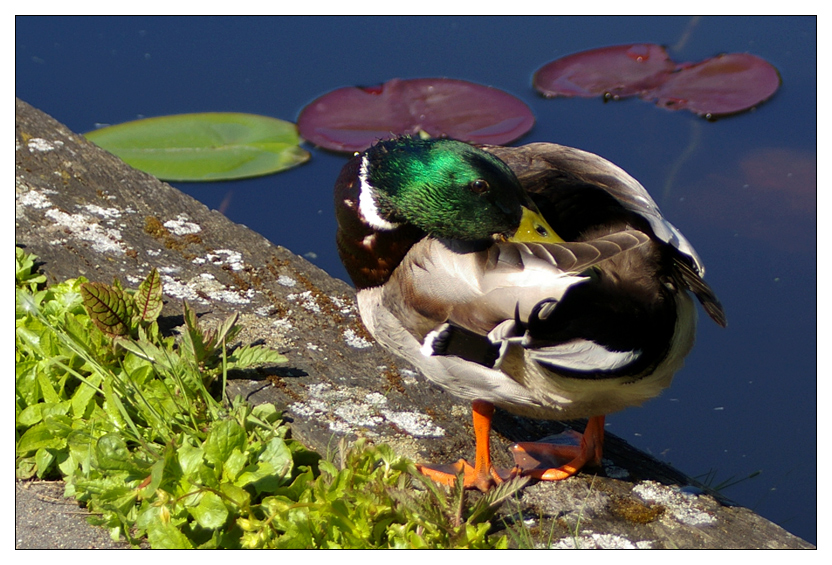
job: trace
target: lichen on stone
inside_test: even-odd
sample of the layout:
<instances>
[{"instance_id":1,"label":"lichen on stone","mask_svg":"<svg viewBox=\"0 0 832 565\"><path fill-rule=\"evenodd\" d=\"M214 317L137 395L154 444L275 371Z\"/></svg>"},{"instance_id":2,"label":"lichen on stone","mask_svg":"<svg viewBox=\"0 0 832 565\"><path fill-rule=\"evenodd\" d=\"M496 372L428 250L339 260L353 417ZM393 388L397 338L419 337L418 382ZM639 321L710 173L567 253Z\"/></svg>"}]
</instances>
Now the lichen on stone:
<instances>
[{"instance_id":1,"label":"lichen on stone","mask_svg":"<svg viewBox=\"0 0 832 565\"><path fill-rule=\"evenodd\" d=\"M683 524L691 526L702 526L715 524L717 519L703 509L699 503L696 495L680 492L680 491L653 481L643 481L632 488L632 493L645 501L661 505L666 508L668 514Z\"/></svg>"}]
</instances>

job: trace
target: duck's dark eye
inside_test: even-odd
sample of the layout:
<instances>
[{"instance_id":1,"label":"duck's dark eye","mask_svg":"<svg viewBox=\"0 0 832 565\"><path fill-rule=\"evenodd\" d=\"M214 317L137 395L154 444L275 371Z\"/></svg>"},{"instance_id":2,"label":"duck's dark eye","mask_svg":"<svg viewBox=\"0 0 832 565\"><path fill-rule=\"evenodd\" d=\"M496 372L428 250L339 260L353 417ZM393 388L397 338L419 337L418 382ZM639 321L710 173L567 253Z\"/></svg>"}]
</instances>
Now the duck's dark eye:
<instances>
[{"instance_id":1,"label":"duck's dark eye","mask_svg":"<svg viewBox=\"0 0 832 565\"><path fill-rule=\"evenodd\" d=\"M486 192L490 188L489 184L486 180L482 179L477 179L472 181L469 185L470 190L476 194L482 194Z\"/></svg>"}]
</instances>

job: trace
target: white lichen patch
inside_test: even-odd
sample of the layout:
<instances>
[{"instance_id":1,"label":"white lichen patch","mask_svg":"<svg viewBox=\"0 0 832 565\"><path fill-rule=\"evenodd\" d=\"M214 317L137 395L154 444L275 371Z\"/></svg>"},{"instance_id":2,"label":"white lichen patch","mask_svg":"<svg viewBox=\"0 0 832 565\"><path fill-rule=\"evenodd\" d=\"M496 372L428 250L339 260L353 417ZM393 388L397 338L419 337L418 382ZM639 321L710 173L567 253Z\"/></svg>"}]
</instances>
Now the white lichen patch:
<instances>
[{"instance_id":1,"label":"white lichen patch","mask_svg":"<svg viewBox=\"0 0 832 565\"><path fill-rule=\"evenodd\" d=\"M414 412L397 412L386 410L382 410L382 414L390 421L413 436L422 438L433 437L443 437L445 433L444 429L434 424L431 418L425 414Z\"/></svg>"},{"instance_id":2,"label":"white lichen patch","mask_svg":"<svg viewBox=\"0 0 832 565\"><path fill-rule=\"evenodd\" d=\"M341 314L351 314L354 310L354 302L334 296L330 296L330 299L332 302L338 309Z\"/></svg>"},{"instance_id":3,"label":"white lichen patch","mask_svg":"<svg viewBox=\"0 0 832 565\"><path fill-rule=\"evenodd\" d=\"M322 311L312 295L312 291L306 291L302 293L295 293L287 295L286 299L293 302L300 301L302 307L307 310L314 313L321 313Z\"/></svg>"},{"instance_id":4,"label":"white lichen patch","mask_svg":"<svg viewBox=\"0 0 832 565\"><path fill-rule=\"evenodd\" d=\"M307 349L314 351L319 351L320 349L320 347L318 345L310 343L306 343Z\"/></svg>"},{"instance_id":5,"label":"white lichen patch","mask_svg":"<svg viewBox=\"0 0 832 565\"><path fill-rule=\"evenodd\" d=\"M105 219L116 219L121 217L122 215L121 211L115 208L105 208L92 204L88 204L81 207L88 212L96 215Z\"/></svg>"},{"instance_id":6,"label":"white lichen patch","mask_svg":"<svg viewBox=\"0 0 832 565\"><path fill-rule=\"evenodd\" d=\"M323 414L327 411L327 407L325 403L319 400L314 399L310 399L305 402L298 402L291 405L290 409L300 416L305 417L309 417Z\"/></svg>"},{"instance_id":7,"label":"white lichen patch","mask_svg":"<svg viewBox=\"0 0 832 565\"><path fill-rule=\"evenodd\" d=\"M654 541L644 540L639 541L635 542L637 550L638 549L653 549L653 547Z\"/></svg>"},{"instance_id":8,"label":"white lichen patch","mask_svg":"<svg viewBox=\"0 0 832 565\"><path fill-rule=\"evenodd\" d=\"M197 257L192 259L192 263L199 265L210 263L217 266L228 265L234 271L240 271L244 269L241 253L232 250L220 249L208 254L204 257Z\"/></svg>"},{"instance_id":9,"label":"white lichen patch","mask_svg":"<svg viewBox=\"0 0 832 565\"><path fill-rule=\"evenodd\" d=\"M212 275L208 273L203 273L185 282L174 278L166 274L162 274L163 291L173 297L198 302L202 304L208 304L210 300L227 302L233 304L249 304L256 293L253 289L243 291L227 288Z\"/></svg>"},{"instance_id":10,"label":"white lichen patch","mask_svg":"<svg viewBox=\"0 0 832 565\"><path fill-rule=\"evenodd\" d=\"M344 338L347 344L351 347L362 349L372 347L372 344L364 338L357 335L353 329L348 328L343 331Z\"/></svg>"},{"instance_id":11,"label":"white lichen patch","mask_svg":"<svg viewBox=\"0 0 832 565\"><path fill-rule=\"evenodd\" d=\"M201 227L197 224L192 222L187 214L182 213L178 215L176 219L167 221L163 223L163 226L168 229L172 233L181 236L202 232Z\"/></svg>"},{"instance_id":12,"label":"white lichen patch","mask_svg":"<svg viewBox=\"0 0 832 565\"><path fill-rule=\"evenodd\" d=\"M23 190L26 186L21 184L16 189L16 211L21 214L24 208L46 209L44 215L52 221L57 229L65 235L90 242L94 251L105 253L124 254L127 248L122 241L122 233L115 227L105 227L99 224L97 219L84 213L70 214L54 207L47 195L56 193L50 190ZM86 206L87 211L103 217L108 221L118 217L120 213L115 209L106 209L96 206ZM52 239L49 244L62 244L67 242L66 237Z\"/></svg>"},{"instance_id":13,"label":"white lichen patch","mask_svg":"<svg viewBox=\"0 0 832 565\"><path fill-rule=\"evenodd\" d=\"M186 283L174 278L167 274L162 274L161 277L164 293L173 298L186 300L192 302L198 302L202 304L207 304L208 302L198 295L196 291L193 287Z\"/></svg>"},{"instance_id":14,"label":"white lichen patch","mask_svg":"<svg viewBox=\"0 0 832 565\"><path fill-rule=\"evenodd\" d=\"M57 140L51 142L42 138L32 138L28 141L27 146L30 152L47 152L55 150L56 148L64 145L63 141Z\"/></svg>"},{"instance_id":15,"label":"white lichen patch","mask_svg":"<svg viewBox=\"0 0 832 565\"><path fill-rule=\"evenodd\" d=\"M122 242L121 230L101 226L89 216L82 214L68 214L56 208L51 208L45 212L45 216L49 218L60 228L69 232L71 236L91 243L93 250L103 253L111 253L120 255L125 253L126 248Z\"/></svg>"},{"instance_id":16,"label":"white lichen patch","mask_svg":"<svg viewBox=\"0 0 832 565\"><path fill-rule=\"evenodd\" d=\"M367 395L365 399L368 403L374 406L379 406L387 404L387 398L383 394L376 392L372 392Z\"/></svg>"},{"instance_id":17,"label":"white lichen patch","mask_svg":"<svg viewBox=\"0 0 832 565\"><path fill-rule=\"evenodd\" d=\"M644 541L634 542L622 536L614 534L603 534L586 531L577 536L571 537L565 537L548 546L551 549L648 549L652 548L652 542L648 541ZM541 548L546 548L547 546L541 543L536 547Z\"/></svg>"},{"instance_id":18,"label":"white lichen patch","mask_svg":"<svg viewBox=\"0 0 832 565\"><path fill-rule=\"evenodd\" d=\"M700 507L696 495L680 491L653 481L644 481L633 487L632 493L645 501L665 506L667 510L665 517L669 514L678 521L689 526L703 526L715 524L718 520Z\"/></svg>"},{"instance_id":19,"label":"white lichen patch","mask_svg":"<svg viewBox=\"0 0 832 565\"><path fill-rule=\"evenodd\" d=\"M19 207L24 207L29 206L38 209L48 208L52 206L52 203L46 195L45 191L30 190L16 194L16 205Z\"/></svg>"},{"instance_id":20,"label":"white lichen patch","mask_svg":"<svg viewBox=\"0 0 832 565\"><path fill-rule=\"evenodd\" d=\"M401 369L400 372L404 385L415 385L418 381L417 379L418 375L415 371L408 369Z\"/></svg>"},{"instance_id":21,"label":"white lichen patch","mask_svg":"<svg viewBox=\"0 0 832 565\"><path fill-rule=\"evenodd\" d=\"M368 412L363 405L354 405L342 404L335 409L334 414L352 426L369 427L374 427L383 423L383 418Z\"/></svg>"},{"instance_id":22,"label":"white lichen patch","mask_svg":"<svg viewBox=\"0 0 832 565\"><path fill-rule=\"evenodd\" d=\"M275 319L272 323L274 327L283 331L287 332L294 329L294 326L288 318L282 318L280 319Z\"/></svg>"},{"instance_id":23,"label":"white lichen patch","mask_svg":"<svg viewBox=\"0 0 832 565\"><path fill-rule=\"evenodd\" d=\"M380 409L387 404L387 398L376 392L369 392L359 387L343 387L326 383L309 386L307 390L308 398L302 402L296 402L289 407L291 411L300 416L328 422L330 431L341 434L362 432L366 434L366 428L376 428L388 422L416 437L442 437L446 433L443 429L433 423L429 416L416 412L404 412Z\"/></svg>"},{"instance_id":24,"label":"white lichen patch","mask_svg":"<svg viewBox=\"0 0 832 565\"><path fill-rule=\"evenodd\" d=\"M290 288L296 286L297 281L288 276L284 275L280 275L277 280L277 283L281 285L281 286L290 287Z\"/></svg>"},{"instance_id":25,"label":"white lichen patch","mask_svg":"<svg viewBox=\"0 0 832 565\"><path fill-rule=\"evenodd\" d=\"M270 314L271 310L271 306L267 305L264 305L254 309L254 314L260 317L268 317Z\"/></svg>"},{"instance_id":26,"label":"white lichen patch","mask_svg":"<svg viewBox=\"0 0 832 565\"><path fill-rule=\"evenodd\" d=\"M208 253L207 257L215 264L220 263L224 263L230 267L232 271L242 271L245 266L243 263L243 255L239 251L235 251L231 249L216 249L213 254ZM226 258L219 257L224 254Z\"/></svg>"}]
</instances>

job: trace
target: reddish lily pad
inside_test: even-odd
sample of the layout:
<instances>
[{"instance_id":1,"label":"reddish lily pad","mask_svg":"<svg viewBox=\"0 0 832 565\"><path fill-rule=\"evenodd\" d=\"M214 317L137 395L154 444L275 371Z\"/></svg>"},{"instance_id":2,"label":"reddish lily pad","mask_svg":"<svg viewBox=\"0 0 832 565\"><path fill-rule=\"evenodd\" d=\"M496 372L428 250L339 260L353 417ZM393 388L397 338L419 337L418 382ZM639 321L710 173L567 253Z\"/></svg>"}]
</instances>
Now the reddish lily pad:
<instances>
[{"instance_id":1,"label":"reddish lily pad","mask_svg":"<svg viewBox=\"0 0 832 565\"><path fill-rule=\"evenodd\" d=\"M534 87L546 97L591 97L601 95L617 99L632 96L653 101L660 106L671 110L685 109L710 118L740 112L751 108L771 97L779 87L781 81L777 70L766 61L753 55L737 53L717 56L699 63L677 64L670 59L663 47L652 44L633 44L591 50L567 56L547 64L535 73Z\"/></svg>"},{"instance_id":2,"label":"reddish lily pad","mask_svg":"<svg viewBox=\"0 0 832 565\"><path fill-rule=\"evenodd\" d=\"M298 118L298 129L303 138L324 148L344 152L362 151L378 140L404 134L417 135L424 133L432 137L451 137L469 142L498 145L511 142L526 133L534 124L533 114L524 102L501 90L461 80L438 78L421 79L393 79L381 85L366 88L346 87L327 93L305 107Z\"/></svg>"},{"instance_id":3,"label":"reddish lily pad","mask_svg":"<svg viewBox=\"0 0 832 565\"><path fill-rule=\"evenodd\" d=\"M750 108L770 98L780 86L780 77L776 69L766 61L753 55L740 53L732 53L715 57L698 64L684 68L670 76L665 83L644 98L656 99L656 104L674 110L687 109L700 115L724 115L736 113Z\"/></svg>"},{"instance_id":4,"label":"reddish lily pad","mask_svg":"<svg viewBox=\"0 0 832 565\"><path fill-rule=\"evenodd\" d=\"M610 95L614 97L625 97L635 95L658 86L676 66L662 46L651 44L634 44L595 49L573 54L546 64L535 73L533 83L535 88L547 97L593 97L601 95Z\"/></svg>"}]
</instances>

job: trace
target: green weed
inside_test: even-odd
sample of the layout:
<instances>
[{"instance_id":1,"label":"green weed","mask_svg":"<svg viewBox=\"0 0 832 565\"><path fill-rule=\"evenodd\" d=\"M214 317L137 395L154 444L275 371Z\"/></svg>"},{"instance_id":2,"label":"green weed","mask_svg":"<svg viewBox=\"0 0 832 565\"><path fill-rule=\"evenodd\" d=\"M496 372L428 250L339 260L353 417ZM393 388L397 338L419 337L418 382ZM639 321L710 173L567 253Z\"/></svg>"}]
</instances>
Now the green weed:
<instances>
[{"instance_id":1,"label":"green weed","mask_svg":"<svg viewBox=\"0 0 832 565\"><path fill-rule=\"evenodd\" d=\"M90 521L109 529L113 538L157 548L507 547L506 537L487 535L494 510L526 483L524 479L508 482L469 505L461 484L447 492L426 479L387 446L359 442L342 448L338 466L290 438L290 431L273 404L251 406L239 397L229 401L222 396L228 370L285 362L285 357L262 346L230 346L238 332L235 314L210 331L201 328L192 309L184 305L185 326L179 340L161 335L156 321L162 306L161 280L154 269L135 292L114 284L89 283L81 277L44 289L45 278L34 270L35 258L16 249L16 371L15 388L16 476L65 480L67 496L76 497L91 513Z\"/></svg>"}]
</instances>

